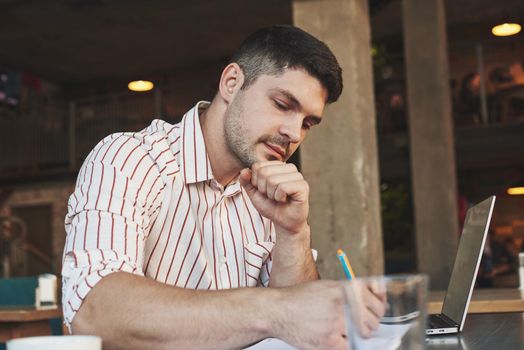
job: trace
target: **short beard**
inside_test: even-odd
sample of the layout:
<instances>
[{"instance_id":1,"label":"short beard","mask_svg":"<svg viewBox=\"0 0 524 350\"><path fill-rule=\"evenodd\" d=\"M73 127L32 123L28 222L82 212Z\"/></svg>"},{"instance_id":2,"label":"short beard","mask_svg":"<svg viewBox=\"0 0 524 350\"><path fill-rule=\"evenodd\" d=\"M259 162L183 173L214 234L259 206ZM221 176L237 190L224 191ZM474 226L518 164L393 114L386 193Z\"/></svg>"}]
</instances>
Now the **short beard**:
<instances>
[{"instance_id":1,"label":"short beard","mask_svg":"<svg viewBox=\"0 0 524 350\"><path fill-rule=\"evenodd\" d=\"M249 136L244 124L245 122L242 117L244 113L243 105L242 103L244 99L242 92L240 92L231 103L225 115L224 130L224 136L228 150L234 155L244 168L250 168L255 162L260 161L256 156L256 146L260 143L269 143L277 145L285 150L284 162L290 157L289 146L289 141L286 137L280 136L272 136L267 134L263 135L254 143L250 144ZM276 160L277 158L272 159Z\"/></svg>"},{"instance_id":2,"label":"short beard","mask_svg":"<svg viewBox=\"0 0 524 350\"><path fill-rule=\"evenodd\" d=\"M242 104L243 98L243 93L239 92L230 105L226 113L224 125L224 135L227 146L230 152L234 155L244 168L250 168L257 160L255 154L255 150L256 144L249 144L247 138L247 132L244 126L244 122L242 118L243 110Z\"/></svg>"}]
</instances>

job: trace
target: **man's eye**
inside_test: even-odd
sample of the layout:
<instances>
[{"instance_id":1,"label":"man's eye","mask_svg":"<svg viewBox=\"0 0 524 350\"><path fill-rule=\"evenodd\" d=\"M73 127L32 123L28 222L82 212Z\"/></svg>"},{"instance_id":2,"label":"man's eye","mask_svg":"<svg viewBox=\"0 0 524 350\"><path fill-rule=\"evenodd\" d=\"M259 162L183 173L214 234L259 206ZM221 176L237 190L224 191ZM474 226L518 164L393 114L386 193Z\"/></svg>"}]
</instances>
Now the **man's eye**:
<instances>
[{"instance_id":1,"label":"man's eye","mask_svg":"<svg viewBox=\"0 0 524 350\"><path fill-rule=\"evenodd\" d=\"M277 101L274 101L276 107L281 110L284 111L286 111L290 109L284 104Z\"/></svg>"}]
</instances>

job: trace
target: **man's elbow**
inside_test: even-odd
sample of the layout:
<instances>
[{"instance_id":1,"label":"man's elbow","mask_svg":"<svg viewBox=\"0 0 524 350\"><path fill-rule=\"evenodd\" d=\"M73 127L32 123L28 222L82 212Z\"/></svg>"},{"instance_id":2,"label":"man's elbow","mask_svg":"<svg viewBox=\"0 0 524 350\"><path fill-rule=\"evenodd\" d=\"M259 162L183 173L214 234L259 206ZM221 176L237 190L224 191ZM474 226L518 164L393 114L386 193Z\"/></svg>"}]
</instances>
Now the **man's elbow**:
<instances>
[{"instance_id":1,"label":"man's elbow","mask_svg":"<svg viewBox=\"0 0 524 350\"><path fill-rule=\"evenodd\" d=\"M94 319L93 313L90 309L89 305L84 302L80 308L76 313L71 323L71 330L72 334L79 335L92 335L96 334L96 330L94 326L96 325L96 321Z\"/></svg>"}]
</instances>

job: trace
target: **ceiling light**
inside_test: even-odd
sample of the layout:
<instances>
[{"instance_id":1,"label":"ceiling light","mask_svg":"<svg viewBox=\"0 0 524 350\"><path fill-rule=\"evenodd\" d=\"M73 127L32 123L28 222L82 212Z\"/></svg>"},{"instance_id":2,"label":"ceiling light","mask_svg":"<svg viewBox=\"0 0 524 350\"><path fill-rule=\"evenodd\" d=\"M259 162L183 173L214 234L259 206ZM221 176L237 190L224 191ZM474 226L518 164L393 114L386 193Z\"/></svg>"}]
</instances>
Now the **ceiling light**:
<instances>
[{"instance_id":1,"label":"ceiling light","mask_svg":"<svg viewBox=\"0 0 524 350\"><path fill-rule=\"evenodd\" d=\"M505 23L493 27L492 30L492 34L496 36L509 36L514 35L520 32L521 30L521 25L520 25L516 23Z\"/></svg>"},{"instance_id":2,"label":"ceiling light","mask_svg":"<svg viewBox=\"0 0 524 350\"><path fill-rule=\"evenodd\" d=\"M138 81L133 81L128 84L128 86L129 90L134 91L142 92L152 90L154 86L154 84L150 81L140 80L136 80Z\"/></svg>"},{"instance_id":3,"label":"ceiling light","mask_svg":"<svg viewBox=\"0 0 524 350\"><path fill-rule=\"evenodd\" d=\"M507 194L512 195L524 195L524 187L512 187L507 189Z\"/></svg>"}]
</instances>

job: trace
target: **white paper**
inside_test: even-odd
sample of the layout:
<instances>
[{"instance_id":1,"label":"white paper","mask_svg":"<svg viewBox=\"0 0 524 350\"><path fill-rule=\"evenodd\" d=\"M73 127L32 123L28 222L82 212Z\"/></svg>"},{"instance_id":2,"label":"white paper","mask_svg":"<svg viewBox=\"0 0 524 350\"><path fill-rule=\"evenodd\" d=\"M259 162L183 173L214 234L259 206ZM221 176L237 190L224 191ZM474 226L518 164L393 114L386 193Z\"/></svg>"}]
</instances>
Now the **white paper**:
<instances>
[{"instance_id":1,"label":"white paper","mask_svg":"<svg viewBox=\"0 0 524 350\"><path fill-rule=\"evenodd\" d=\"M357 336L355 340L355 347L359 350L396 350L401 344L402 338L409 329L411 325L409 324L393 325L380 324L379 328L373 332L371 338L365 339ZM253 345L245 350L298 350L298 349L279 339L272 338L268 338Z\"/></svg>"},{"instance_id":2,"label":"white paper","mask_svg":"<svg viewBox=\"0 0 524 350\"><path fill-rule=\"evenodd\" d=\"M267 338L245 349L246 350L298 350L298 349L294 347L279 339L273 338Z\"/></svg>"},{"instance_id":3,"label":"white paper","mask_svg":"<svg viewBox=\"0 0 524 350\"><path fill-rule=\"evenodd\" d=\"M401 344L402 338L412 325L410 324L402 324L396 325L380 324L379 328L373 332L371 337L367 339L362 338L357 335L355 341L355 347L359 350L369 350L373 349L388 350L396 350Z\"/></svg>"}]
</instances>

